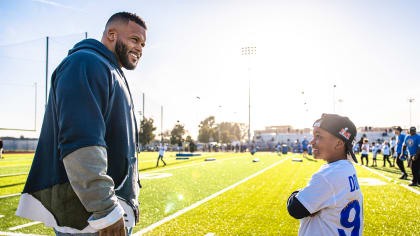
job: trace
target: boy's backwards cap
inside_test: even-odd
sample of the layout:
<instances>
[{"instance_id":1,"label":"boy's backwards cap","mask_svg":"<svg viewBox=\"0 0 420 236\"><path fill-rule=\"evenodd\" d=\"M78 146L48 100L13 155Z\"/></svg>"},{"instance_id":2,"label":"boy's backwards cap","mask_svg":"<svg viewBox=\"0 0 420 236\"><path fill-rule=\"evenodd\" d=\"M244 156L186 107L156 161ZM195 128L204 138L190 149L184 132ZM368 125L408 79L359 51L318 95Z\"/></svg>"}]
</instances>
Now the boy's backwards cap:
<instances>
[{"instance_id":1,"label":"boy's backwards cap","mask_svg":"<svg viewBox=\"0 0 420 236\"><path fill-rule=\"evenodd\" d=\"M357 134L357 130L353 122L347 117L340 116L336 114L327 114L323 113L321 118L315 121L312 127L317 127L321 128L330 133L336 137L344 141L346 145L347 149L347 154L351 156L353 160L357 163L357 160L354 154L353 149L354 139Z\"/></svg>"}]
</instances>

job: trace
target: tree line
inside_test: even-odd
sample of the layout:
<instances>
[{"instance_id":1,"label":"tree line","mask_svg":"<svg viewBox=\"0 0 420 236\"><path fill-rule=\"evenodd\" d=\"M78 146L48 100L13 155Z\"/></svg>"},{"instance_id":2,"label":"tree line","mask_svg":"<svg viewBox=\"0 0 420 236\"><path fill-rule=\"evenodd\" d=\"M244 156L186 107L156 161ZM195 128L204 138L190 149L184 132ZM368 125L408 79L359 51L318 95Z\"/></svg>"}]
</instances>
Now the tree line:
<instances>
[{"instance_id":1,"label":"tree line","mask_svg":"<svg viewBox=\"0 0 420 236\"><path fill-rule=\"evenodd\" d=\"M246 137L248 126L244 124L240 123L230 122L226 122L216 123L214 116L210 116L201 121L199 125L199 131L197 139L199 142L204 143L212 142L225 143L225 144L230 143L234 141L243 141ZM170 130L164 131L161 137L161 141L175 145L185 142L191 142L194 140L189 134L184 140L184 137L187 132L185 129L184 125L178 123ZM151 118L145 118L140 122L139 141L143 146L149 144L155 140L156 136L154 132L156 131L156 127L154 125L154 120Z\"/></svg>"}]
</instances>

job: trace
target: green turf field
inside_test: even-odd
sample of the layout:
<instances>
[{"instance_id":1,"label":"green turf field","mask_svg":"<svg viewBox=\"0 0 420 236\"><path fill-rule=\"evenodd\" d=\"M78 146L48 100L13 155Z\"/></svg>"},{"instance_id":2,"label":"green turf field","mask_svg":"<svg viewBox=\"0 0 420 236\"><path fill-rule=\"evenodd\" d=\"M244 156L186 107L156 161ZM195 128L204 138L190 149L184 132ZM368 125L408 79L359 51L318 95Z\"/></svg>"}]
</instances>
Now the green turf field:
<instances>
[{"instance_id":1,"label":"green turf field","mask_svg":"<svg viewBox=\"0 0 420 236\"><path fill-rule=\"evenodd\" d=\"M286 201L291 192L305 186L311 176L324 162L319 160L305 159L301 162L293 162L292 159L301 155L292 154L280 156L274 153L258 153L253 156L247 153L207 153L200 157L195 157L189 160L175 160L175 153L165 153L166 167L155 168L157 153L141 153L139 167L143 186L140 196L140 223L134 228L134 234L157 235L297 235L299 222L288 215L286 208ZM377 168L356 166L359 180L364 197L364 235L418 235L420 228L418 221L420 214L420 187L410 188L402 187L410 182L398 180L400 174L396 167L383 167L382 156L379 155ZM21 174L29 171L32 155L22 154L5 155L5 159L0 160L0 196L19 193L23 187L27 175L3 176L14 174ZM0 235L14 235L12 233L19 233L43 235L53 235L52 230L40 224L36 224L18 229L12 228L32 222L14 215L20 196L0 198ZM209 157L216 158L216 161L207 162L203 160ZM259 158L260 162L251 162L255 158Z\"/></svg>"}]
</instances>

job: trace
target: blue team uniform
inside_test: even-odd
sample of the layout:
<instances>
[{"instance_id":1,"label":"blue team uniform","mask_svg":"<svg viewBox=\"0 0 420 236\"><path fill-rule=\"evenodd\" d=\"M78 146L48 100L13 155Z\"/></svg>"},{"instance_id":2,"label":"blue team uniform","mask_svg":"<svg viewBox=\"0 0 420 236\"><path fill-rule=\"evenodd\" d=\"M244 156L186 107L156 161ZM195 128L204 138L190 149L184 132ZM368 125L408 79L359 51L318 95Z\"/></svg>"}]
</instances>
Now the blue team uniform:
<instances>
[{"instance_id":1,"label":"blue team uniform","mask_svg":"<svg viewBox=\"0 0 420 236\"><path fill-rule=\"evenodd\" d=\"M412 136L411 135L407 135L404 142L404 145L406 145L408 152L410 156L414 156L417 152L418 149L420 145L420 135L416 134Z\"/></svg>"}]
</instances>

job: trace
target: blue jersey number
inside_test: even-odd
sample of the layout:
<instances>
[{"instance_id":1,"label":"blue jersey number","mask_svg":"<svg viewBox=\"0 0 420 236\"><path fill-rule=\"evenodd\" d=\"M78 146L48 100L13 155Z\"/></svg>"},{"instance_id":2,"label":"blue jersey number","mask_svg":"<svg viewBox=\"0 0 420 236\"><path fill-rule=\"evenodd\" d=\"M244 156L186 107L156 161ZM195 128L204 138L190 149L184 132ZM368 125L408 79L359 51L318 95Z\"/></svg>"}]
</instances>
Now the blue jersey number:
<instances>
[{"instance_id":1,"label":"blue jersey number","mask_svg":"<svg viewBox=\"0 0 420 236\"><path fill-rule=\"evenodd\" d=\"M359 201L355 200L351 202L341 211L340 221L341 225L345 228L354 228L351 232L351 236L359 236L360 224L360 206ZM354 218L352 222L349 222L350 213L351 209L355 209L355 214ZM338 232L340 236L346 236L345 231L342 229L338 229Z\"/></svg>"}]
</instances>

